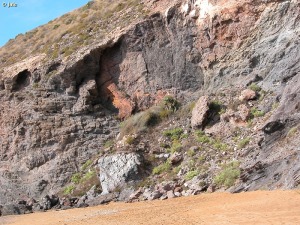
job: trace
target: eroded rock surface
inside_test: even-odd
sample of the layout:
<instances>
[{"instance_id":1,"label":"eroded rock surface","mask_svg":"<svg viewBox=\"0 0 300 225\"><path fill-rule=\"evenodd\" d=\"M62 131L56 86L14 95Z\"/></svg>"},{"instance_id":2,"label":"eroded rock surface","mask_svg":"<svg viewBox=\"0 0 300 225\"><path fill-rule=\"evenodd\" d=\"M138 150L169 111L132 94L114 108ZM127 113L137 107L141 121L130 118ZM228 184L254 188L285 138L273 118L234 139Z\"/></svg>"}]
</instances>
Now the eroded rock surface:
<instances>
[{"instance_id":1,"label":"eroded rock surface","mask_svg":"<svg viewBox=\"0 0 300 225\"><path fill-rule=\"evenodd\" d=\"M200 128L204 127L204 126L207 121L208 114L209 108L209 97L207 96L202 96L197 102L192 112L192 113L191 123L192 127L199 128L200 126Z\"/></svg>"},{"instance_id":2,"label":"eroded rock surface","mask_svg":"<svg viewBox=\"0 0 300 225\"><path fill-rule=\"evenodd\" d=\"M122 189L125 185L130 183L130 181L135 181L140 179L142 174L141 167L142 162L142 158L138 154L134 153L130 153L128 154L117 154L109 156L104 157L99 159L98 164L100 171L100 181L102 186L102 190L103 190L102 194L107 194L116 190L117 189Z\"/></svg>"},{"instance_id":3,"label":"eroded rock surface","mask_svg":"<svg viewBox=\"0 0 300 225\"><path fill-rule=\"evenodd\" d=\"M180 1L172 7L168 6L168 1L148 1L152 8L161 6L160 12L154 13L115 36L109 36L96 45L86 46L79 51L66 58L46 59L44 55L33 56L9 67L1 68L0 77L0 205L9 205L14 201L26 198L36 198L61 191L70 181L71 176L76 173L87 160L98 156L107 140L115 139L119 131L119 118L123 119L140 110L144 110L157 103L166 95L172 95L183 103L194 101L203 95L216 96L223 91L237 97L252 83L259 85L269 96L266 100L257 98L259 109L267 113L263 120L252 118L258 124L251 129L253 136L249 146L239 153L243 172L238 190L253 190L261 188L293 188L299 185L299 133L288 135L290 130L299 125L300 79L300 32L299 1L295 0L282 1L276 0L264 1L260 0L224 1ZM135 153L123 154L116 153L116 155L106 156L99 161L102 186L104 193L108 192L130 180L135 179L141 162ZM228 107L220 123L218 119L212 124L212 134L230 133L239 127L246 127L250 116L251 101L244 105L233 98L228 100L221 96ZM153 137L151 132L144 136L143 145L148 152L158 151L162 156L166 155L159 146L153 146L160 137ZM202 113L192 116L192 127L202 126L207 110L206 99ZM220 158L227 154L213 150L205 152L205 160L209 161L216 155ZM162 193L148 191L145 195L151 198L160 198ZM182 195L180 190L172 193L163 193L163 198ZM188 133L190 122L188 118L182 124ZM211 165L213 173L217 168L217 163ZM254 100L252 95L241 100ZM236 159L239 155L234 152L231 157ZM184 174L189 171L180 170L178 174ZM204 181L212 183L210 176ZM153 143L147 142L148 137L153 139Z\"/></svg>"}]
</instances>

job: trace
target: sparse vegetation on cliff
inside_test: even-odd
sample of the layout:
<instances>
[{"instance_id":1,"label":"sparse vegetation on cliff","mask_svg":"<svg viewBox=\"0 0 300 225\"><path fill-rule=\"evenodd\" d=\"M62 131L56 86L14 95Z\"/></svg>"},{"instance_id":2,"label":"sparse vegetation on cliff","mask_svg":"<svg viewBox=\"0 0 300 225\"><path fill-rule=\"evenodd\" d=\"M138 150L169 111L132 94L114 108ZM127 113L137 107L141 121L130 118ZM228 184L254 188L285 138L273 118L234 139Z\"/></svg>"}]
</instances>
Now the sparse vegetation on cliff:
<instances>
[{"instance_id":1,"label":"sparse vegetation on cliff","mask_svg":"<svg viewBox=\"0 0 300 225\"><path fill-rule=\"evenodd\" d=\"M239 176L240 175L239 162L235 161L232 162L224 165L222 165L222 169L220 173L214 178L214 182L219 186L224 186L227 188L231 187Z\"/></svg>"},{"instance_id":2,"label":"sparse vegetation on cliff","mask_svg":"<svg viewBox=\"0 0 300 225\"><path fill-rule=\"evenodd\" d=\"M0 53L1 57L0 62L0 66L6 66L26 58L34 54L40 54L44 53L51 59L66 57L77 51L79 49L85 46L92 44L97 40L97 42L102 39L109 36L109 33L117 27L121 29L127 26L133 21L143 17L146 13L144 10L143 2L136 0L130 0L126 1L120 0L116 0L112 2L107 0L95 0L89 2L83 7L66 14L46 24L24 34L17 35L15 39L11 39L5 46L0 49Z\"/></svg>"},{"instance_id":3,"label":"sparse vegetation on cliff","mask_svg":"<svg viewBox=\"0 0 300 225\"><path fill-rule=\"evenodd\" d=\"M120 131L121 129L120 136L122 137L125 135L133 134L137 134L146 130L147 128L152 127L156 125L164 119L165 119L175 111L179 108L179 103L174 98L170 96L166 96L157 106L154 106L142 112L140 112L132 116L121 123Z\"/></svg>"}]
</instances>

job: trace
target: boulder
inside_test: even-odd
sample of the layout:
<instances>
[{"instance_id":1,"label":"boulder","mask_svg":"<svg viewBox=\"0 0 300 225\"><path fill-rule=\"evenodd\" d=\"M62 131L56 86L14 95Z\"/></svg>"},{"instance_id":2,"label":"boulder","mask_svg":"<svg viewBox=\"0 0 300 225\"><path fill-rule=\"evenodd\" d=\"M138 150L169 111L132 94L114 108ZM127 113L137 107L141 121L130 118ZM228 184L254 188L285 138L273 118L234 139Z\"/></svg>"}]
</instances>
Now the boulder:
<instances>
[{"instance_id":1,"label":"boulder","mask_svg":"<svg viewBox=\"0 0 300 225\"><path fill-rule=\"evenodd\" d=\"M171 155L170 160L173 165L174 165L180 162L183 158L183 156L179 153L175 153Z\"/></svg>"},{"instance_id":2,"label":"boulder","mask_svg":"<svg viewBox=\"0 0 300 225\"><path fill-rule=\"evenodd\" d=\"M285 125L282 121L276 120L277 121L272 121L267 123L263 128L262 131L263 129L264 133L269 134L271 134L277 131L279 131L283 129L284 129Z\"/></svg>"},{"instance_id":3,"label":"boulder","mask_svg":"<svg viewBox=\"0 0 300 225\"><path fill-rule=\"evenodd\" d=\"M131 195L132 194L134 193L134 189L131 187L127 187L129 188L124 188L120 191L118 199L120 201L127 201Z\"/></svg>"},{"instance_id":4,"label":"boulder","mask_svg":"<svg viewBox=\"0 0 300 225\"><path fill-rule=\"evenodd\" d=\"M152 200L159 199L163 194L159 191L155 191L153 192L152 192L149 198L148 199L148 200Z\"/></svg>"},{"instance_id":5,"label":"boulder","mask_svg":"<svg viewBox=\"0 0 300 225\"><path fill-rule=\"evenodd\" d=\"M212 184L208 186L207 191L208 193L212 193L216 191L216 186Z\"/></svg>"},{"instance_id":6,"label":"boulder","mask_svg":"<svg viewBox=\"0 0 300 225\"><path fill-rule=\"evenodd\" d=\"M207 118L207 116L209 109L209 97L207 96L203 96L201 97L200 97L195 106L192 112L191 124L193 128L202 127L204 123Z\"/></svg>"},{"instance_id":7,"label":"boulder","mask_svg":"<svg viewBox=\"0 0 300 225\"><path fill-rule=\"evenodd\" d=\"M231 109L226 110L226 112L222 114L220 118L222 122L230 122L232 125L237 126L244 126L246 125L246 121L249 119L250 113L250 109L244 104L242 104L237 107L237 111L234 111Z\"/></svg>"},{"instance_id":8,"label":"boulder","mask_svg":"<svg viewBox=\"0 0 300 225\"><path fill-rule=\"evenodd\" d=\"M86 200L85 203L86 204L90 206L95 206L103 204L106 204L112 201L116 201L118 197L118 194L116 193L108 193L110 194L101 195L94 198L90 200Z\"/></svg>"},{"instance_id":9,"label":"boulder","mask_svg":"<svg viewBox=\"0 0 300 225\"><path fill-rule=\"evenodd\" d=\"M248 89L246 89L242 91L240 97L239 95L239 100L242 101L247 101L256 99L257 95L255 91Z\"/></svg>"},{"instance_id":10,"label":"boulder","mask_svg":"<svg viewBox=\"0 0 300 225\"><path fill-rule=\"evenodd\" d=\"M167 195L168 199L174 198L177 196L175 196L173 191L171 190L167 192Z\"/></svg>"},{"instance_id":11,"label":"boulder","mask_svg":"<svg viewBox=\"0 0 300 225\"><path fill-rule=\"evenodd\" d=\"M57 205L61 202L60 201L58 197L59 196L53 195L51 197L48 195L46 195L42 200L42 205L44 210L48 210Z\"/></svg>"},{"instance_id":12,"label":"boulder","mask_svg":"<svg viewBox=\"0 0 300 225\"><path fill-rule=\"evenodd\" d=\"M138 190L132 193L129 197L129 201L132 201L137 199L143 194L143 190L144 189L140 188Z\"/></svg>"},{"instance_id":13,"label":"boulder","mask_svg":"<svg viewBox=\"0 0 300 225\"><path fill-rule=\"evenodd\" d=\"M174 195L177 197L181 197L182 196L181 192L174 192Z\"/></svg>"},{"instance_id":14,"label":"boulder","mask_svg":"<svg viewBox=\"0 0 300 225\"><path fill-rule=\"evenodd\" d=\"M132 181L138 180L141 176L140 169L142 162L140 155L133 153L126 154L122 153L104 157L99 159L98 164L100 171L100 180L103 192L101 194L107 194L112 192L123 187L128 183Z\"/></svg>"},{"instance_id":15,"label":"boulder","mask_svg":"<svg viewBox=\"0 0 300 225\"><path fill-rule=\"evenodd\" d=\"M13 215L17 215L29 213L32 213L32 207L30 207L25 204L8 204L10 205L5 205L0 207L0 216Z\"/></svg>"},{"instance_id":16,"label":"boulder","mask_svg":"<svg viewBox=\"0 0 300 225\"><path fill-rule=\"evenodd\" d=\"M165 194L163 194L160 198L160 200L164 200L168 199L167 195Z\"/></svg>"},{"instance_id":17,"label":"boulder","mask_svg":"<svg viewBox=\"0 0 300 225\"><path fill-rule=\"evenodd\" d=\"M152 193L150 189L149 188L145 189L145 190L143 194L144 200L146 200L150 199Z\"/></svg>"},{"instance_id":18,"label":"boulder","mask_svg":"<svg viewBox=\"0 0 300 225\"><path fill-rule=\"evenodd\" d=\"M194 9L189 13L191 14L189 14L191 18L196 19L200 16L200 12L198 8Z\"/></svg>"},{"instance_id":19,"label":"boulder","mask_svg":"<svg viewBox=\"0 0 300 225\"><path fill-rule=\"evenodd\" d=\"M88 199L87 195L82 195L84 196L80 197L78 201L76 206L80 208L85 207L87 206L85 205L89 205L84 202Z\"/></svg>"},{"instance_id":20,"label":"boulder","mask_svg":"<svg viewBox=\"0 0 300 225\"><path fill-rule=\"evenodd\" d=\"M184 189L180 186L177 186L176 188L175 186L174 193L177 192L182 192L183 190Z\"/></svg>"},{"instance_id":21,"label":"boulder","mask_svg":"<svg viewBox=\"0 0 300 225\"><path fill-rule=\"evenodd\" d=\"M246 105L242 104L243 105L239 105L238 108L238 114L237 116L243 121L247 121L250 115L250 111L248 107Z\"/></svg>"}]
</instances>

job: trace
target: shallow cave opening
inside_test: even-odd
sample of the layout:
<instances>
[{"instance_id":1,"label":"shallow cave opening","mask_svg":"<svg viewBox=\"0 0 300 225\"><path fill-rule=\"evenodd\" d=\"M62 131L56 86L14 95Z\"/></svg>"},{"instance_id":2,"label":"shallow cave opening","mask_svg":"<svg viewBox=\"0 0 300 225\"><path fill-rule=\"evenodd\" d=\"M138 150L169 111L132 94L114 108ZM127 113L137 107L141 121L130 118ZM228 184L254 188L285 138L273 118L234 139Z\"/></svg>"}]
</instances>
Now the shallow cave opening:
<instances>
[{"instance_id":1,"label":"shallow cave opening","mask_svg":"<svg viewBox=\"0 0 300 225\"><path fill-rule=\"evenodd\" d=\"M12 89L12 91L19 91L23 89L30 84L30 79L31 75L30 71L26 70L25 70L21 72L15 77Z\"/></svg>"},{"instance_id":2,"label":"shallow cave opening","mask_svg":"<svg viewBox=\"0 0 300 225\"><path fill-rule=\"evenodd\" d=\"M204 123L204 127L209 126L207 127L211 127L219 122L220 122L220 113L224 108L218 101L214 101L209 104L209 109L207 115L207 117Z\"/></svg>"},{"instance_id":3,"label":"shallow cave opening","mask_svg":"<svg viewBox=\"0 0 300 225\"><path fill-rule=\"evenodd\" d=\"M101 54L99 61L99 69L96 75L96 81L98 92L98 97L101 105L105 108L111 112L115 114L119 114L119 110L114 104L115 98L120 98L118 101L122 99L122 96L119 84L119 79L121 71L120 70L120 65L124 58L124 50L122 47L122 39L112 46L104 50Z\"/></svg>"}]
</instances>

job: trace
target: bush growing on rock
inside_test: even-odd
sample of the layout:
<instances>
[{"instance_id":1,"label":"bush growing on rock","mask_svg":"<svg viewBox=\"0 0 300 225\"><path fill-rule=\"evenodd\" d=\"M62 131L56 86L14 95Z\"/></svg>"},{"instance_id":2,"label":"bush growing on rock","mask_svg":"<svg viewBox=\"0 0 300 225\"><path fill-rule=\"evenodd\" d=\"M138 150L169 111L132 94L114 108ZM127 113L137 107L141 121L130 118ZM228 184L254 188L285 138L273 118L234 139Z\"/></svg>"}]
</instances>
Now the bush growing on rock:
<instances>
[{"instance_id":1,"label":"bush growing on rock","mask_svg":"<svg viewBox=\"0 0 300 225\"><path fill-rule=\"evenodd\" d=\"M249 144L250 140L250 138L248 137L242 140L238 143L238 149L241 149L245 147Z\"/></svg>"},{"instance_id":2,"label":"bush growing on rock","mask_svg":"<svg viewBox=\"0 0 300 225\"><path fill-rule=\"evenodd\" d=\"M167 110L170 110L174 112L178 110L180 106L179 102L174 98L171 96L165 96L163 100L164 105Z\"/></svg>"},{"instance_id":3,"label":"bush growing on rock","mask_svg":"<svg viewBox=\"0 0 300 225\"><path fill-rule=\"evenodd\" d=\"M170 149L168 150L172 153L174 153L180 151L181 147L182 149L182 145L178 140L174 140Z\"/></svg>"},{"instance_id":4,"label":"bush growing on rock","mask_svg":"<svg viewBox=\"0 0 300 225\"><path fill-rule=\"evenodd\" d=\"M222 107L222 105L219 101L215 100L213 101L209 104L209 110L215 112L219 113L221 111Z\"/></svg>"},{"instance_id":5,"label":"bush growing on rock","mask_svg":"<svg viewBox=\"0 0 300 225\"><path fill-rule=\"evenodd\" d=\"M219 174L215 176L214 181L218 186L224 186L227 188L231 187L235 182L236 180L240 175L239 162L237 161L233 161L233 162L226 164L222 166L222 170Z\"/></svg>"},{"instance_id":6,"label":"bush growing on rock","mask_svg":"<svg viewBox=\"0 0 300 225\"><path fill-rule=\"evenodd\" d=\"M135 139L133 136L129 136L126 140L126 142L128 145L132 145L134 143Z\"/></svg>"},{"instance_id":7,"label":"bush growing on rock","mask_svg":"<svg viewBox=\"0 0 300 225\"><path fill-rule=\"evenodd\" d=\"M108 148L113 146L114 144L114 140L110 139L108 140L104 143L104 148Z\"/></svg>"},{"instance_id":8,"label":"bush growing on rock","mask_svg":"<svg viewBox=\"0 0 300 225\"><path fill-rule=\"evenodd\" d=\"M187 154L189 157L193 157L196 153L193 149L189 149L187 152Z\"/></svg>"},{"instance_id":9,"label":"bush growing on rock","mask_svg":"<svg viewBox=\"0 0 300 225\"><path fill-rule=\"evenodd\" d=\"M171 163L168 159L166 162L154 168L153 169L152 174L154 175L158 175L169 170L170 170L171 166Z\"/></svg>"},{"instance_id":10,"label":"bush growing on rock","mask_svg":"<svg viewBox=\"0 0 300 225\"><path fill-rule=\"evenodd\" d=\"M195 132L196 140L201 143L210 143L211 140L210 137L207 136L203 131L199 130Z\"/></svg>"},{"instance_id":11,"label":"bush growing on rock","mask_svg":"<svg viewBox=\"0 0 300 225\"><path fill-rule=\"evenodd\" d=\"M254 118L259 117L261 117L265 115L264 111L259 110L256 108L252 108L251 111L251 115L252 119L254 116Z\"/></svg>"},{"instance_id":12,"label":"bush growing on rock","mask_svg":"<svg viewBox=\"0 0 300 225\"><path fill-rule=\"evenodd\" d=\"M293 127L288 131L287 136L289 137L293 136L295 133L296 135L296 133L298 129L297 127Z\"/></svg>"},{"instance_id":13,"label":"bush growing on rock","mask_svg":"<svg viewBox=\"0 0 300 225\"><path fill-rule=\"evenodd\" d=\"M94 170L92 170L88 171L83 177L82 180L85 181L90 179L97 174L96 173Z\"/></svg>"},{"instance_id":14,"label":"bush growing on rock","mask_svg":"<svg viewBox=\"0 0 300 225\"><path fill-rule=\"evenodd\" d=\"M71 185L66 187L65 186L63 193L66 195L72 194L75 188L75 186Z\"/></svg>"},{"instance_id":15,"label":"bush growing on rock","mask_svg":"<svg viewBox=\"0 0 300 225\"><path fill-rule=\"evenodd\" d=\"M257 84L253 83L249 86L249 89L253 91L258 92L261 90L261 86L260 88Z\"/></svg>"},{"instance_id":16,"label":"bush growing on rock","mask_svg":"<svg viewBox=\"0 0 300 225\"><path fill-rule=\"evenodd\" d=\"M219 140L215 139L211 139L211 143L213 147L217 150L225 151L228 150L228 145L224 143L223 143Z\"/></svg>"},{"instance_id":17,"label":"bush growing on rock","mask_svg":"<svg viewBox=\"0 0 300 225\"><path fill-rule=\"evenodd\" d=\"M125 135L130 134L139 133L145 130L150 126L152 126L156 125L159 121L159 115L152 111L148 110L147 111L141 112L134 115L123 122L121 126L121 137L123 137Z\"/></svg>"},{"instance_id":18,"label":"bush growing on rock","mask_svg":"<svg viewBox=\"0 0 300 225\"><path fill-rule=\"evenodd\" d=\"M92 161L90 160L88 160L82 165L81 170L83 171L87 169L92 163Z\"/></svg>"},{"instance_id":19,"label":"bush growing on rock","mask_svg":"<svg viewBox=\"0 0 300 225\"><path fill-rule=\"evenodd\" d=\"M183 129L181 128L173 128L175 129L168 130L163 132L163 135L170 138L172 140L179 140L181 136L183 133Z\"/></svg>"},{"instance_id":20,"label":"bush growing on rock","mask_svg":"<svg viewBox=\"0 0 300 225\"><path fill-rule=\"evenodd\" d=\"M80 183L81 177L80 173L78 173L74 174L71 178L71 181L76 184Z\"/></svg>"},{"instance_id":21,"label":"bush growing on rock","mask_svg":"<svg viewBox=\"0 0 300 225\"><path fill-rule=\"evenodd\" d=\"M187 180L191 180L192 179L200 173L196 170L192 170L194 171L190 171L185 175L185 179Z\"/></svg>"},{"instance_id":22,"label":"bush growing on rock","mask_svg":"<svg viewBox=\"0 0 300 225\"><path fill-rule=\"evenodd\" d=\"M121 130L120 135L121 133L120 137L123 137L125 135L132 134L136 134L144 131L149 127L155 126L156 125L161 121L179 108L179 104L175 98L168 96L163 99L163 100L159 105L155 106L152 107L147 110L138 113L129 118L122 123L120 130Z\"/></svg>"}]
</instances>

